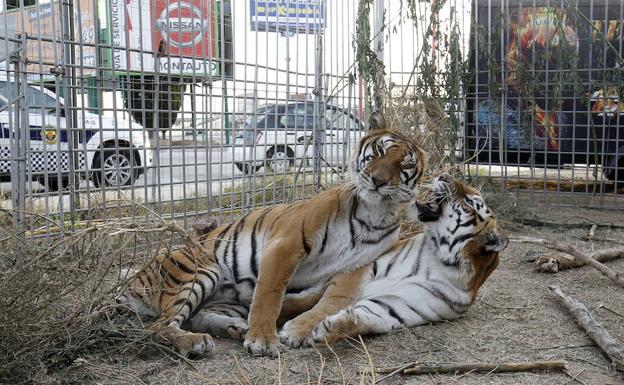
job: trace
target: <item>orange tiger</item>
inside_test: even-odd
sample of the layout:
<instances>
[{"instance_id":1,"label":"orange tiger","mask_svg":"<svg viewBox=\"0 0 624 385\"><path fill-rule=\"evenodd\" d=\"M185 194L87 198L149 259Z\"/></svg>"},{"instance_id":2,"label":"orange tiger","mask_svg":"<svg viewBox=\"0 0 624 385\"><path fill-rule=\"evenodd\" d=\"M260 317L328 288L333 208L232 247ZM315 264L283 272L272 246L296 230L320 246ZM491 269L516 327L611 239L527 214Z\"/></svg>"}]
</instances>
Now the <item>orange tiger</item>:
<instances>
[{"instance_id":1,"label":"orange tiger","mask_svg":"<svg viewBox=\"0 0 624 385\"><path fill-rule=\"evenodd\" d=\"M214 228L200 238L204 248L210 252L210 256L188 247L159 257L155 265L135 275L127 290L118 297L118 301L129 305L139 313L159 317L154 327L159 334L174 344L181 352L205 353L214 347L210 333L238 337L245 335L244 346L251 354L276 356L281 349L276 326L280 312L289 313L291 308L310 306L318 299L319 290L335 274L354 270L373 261L395 244L399 233L399 220L404 208L415 195L415 187L425 168L425 154L412 139L385 127L384 119L377 113L371 116L372 130L360 140L352 165L353 178L351 182L323 192L303 202L256 210L229 224Z\"/></svg>"}]
</instances>

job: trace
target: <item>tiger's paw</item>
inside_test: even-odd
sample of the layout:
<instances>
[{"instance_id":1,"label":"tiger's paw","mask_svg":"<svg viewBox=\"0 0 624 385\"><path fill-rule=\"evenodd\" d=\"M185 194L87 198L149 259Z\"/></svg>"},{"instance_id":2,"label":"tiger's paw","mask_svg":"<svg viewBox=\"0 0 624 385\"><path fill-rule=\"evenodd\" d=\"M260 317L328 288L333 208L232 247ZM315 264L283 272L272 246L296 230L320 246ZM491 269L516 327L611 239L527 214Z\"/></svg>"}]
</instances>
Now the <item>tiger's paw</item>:
<instances>
[{"instance_id":1,"label":"tiger's paw","mask_svg":"<svg viewBox=\"0 0 624 385\"><path fill-rule=\"evenodd\" d=\"M296 318L284 324L279 334L280 339L282 343L292 348L306 347L311 346L313 342L312 337L312 331L315 325L311 323L301 322L296 322Z\"/></svg>"},{"instance_id":2,"label":"tiger's paw","mask_svg":"<svg viewBox=\"0 0 624 385\"><path fill-rule=\"evenodd\" d=\"M317 325L311 333L310 339L313 344L333 344L338 341L345 338L348 332L345 328L345 324L344 319L339 314L328 317L322 322Z\"/></svg>"},{"instance_id":3,"label":"tiger's paw","mask_svg":"<svg viewBox=\"0 0 624 385\"><path fill-rule=\"evenodd\" d=\"M252 335L251 336L249 332L246 337L244 342L244 346L247 352L253 355L258 356L269 356L272 358L278 358L279 353L283 352L283 348L279 341L277 335Z\"/></svg>"},{"instance_id":4,"label":"tiger's paw","mask_svg":"<svg viewBox=\"0 0 624 385\"><path fill-rule=\"evenodd\" d=\"M204 354L211 352L215 347L214 341L209 334L201 333L184 333L168 338L171 342L183 356L187 356L191 354L197 355Z\"/></svg>"},{"instance_id":5,"label":"tiger's paw","mask_svg":"<svg viewBox=\"0 0 624 385\"><path fill-rule=\"evenodd\" d=\"M248 331L249 327L246 321L242 319L234 320L231 324L226 326L226 330L230 338L237 340L243 340Z\"/></svg>"}]
</instances>

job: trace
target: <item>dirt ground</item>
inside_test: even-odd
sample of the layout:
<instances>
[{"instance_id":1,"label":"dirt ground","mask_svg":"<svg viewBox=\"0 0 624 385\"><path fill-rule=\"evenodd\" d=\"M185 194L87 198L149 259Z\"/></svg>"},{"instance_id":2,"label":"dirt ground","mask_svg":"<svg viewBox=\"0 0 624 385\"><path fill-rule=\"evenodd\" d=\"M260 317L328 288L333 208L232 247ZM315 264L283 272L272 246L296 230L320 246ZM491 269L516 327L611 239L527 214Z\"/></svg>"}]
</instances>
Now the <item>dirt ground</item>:
<instances>
[{"instance_id":1,"label":"dirt ground","mask_svg":"<svg viewBox=\"0 0 624 385\"><path fill-rule=\"evenodd\" d=\"M545 287L550 284L558 285L566 292L586 304L596 318L618 340L624 342L624 291L617 288L592 268L585 267L552 274L537 273L524 259L527 250L537 250L536 246L512 242L504 252L500 265L483 287L474 305L458 320L396 331L388 335L363 338L363 344L359 341L341 342L331 351L326 348L290 350L277 359L251 357L244 352L241 343L228 340L216 340L217 350L208 357L186 363L163 355L143 357L123 354L107 362L97 362L97 374L92 377L94 384L245 384L370 383L372 379L362 377L358 369L366 367L390 367L413 361L444 363L476 362L497 363L508 361L567 360L567 372L507 373L473 373L461 375L431 375L409 376L399 374L383 379L384 375L376 375L375 380L387 384L601 384L624 384L624 375L612 373L607 358L576 324L567 311ZM586 234L588 229L550 228L529 228L506 223L508 235L524 235L572 242L584 250L615 246L617 242L584 242L577 238ZM574 209L539 210L540 217L550 221L575 222L585 219L606 223L624 223L624 213L616 211ZM624 240L624 231L600 227L594 237ZM614 270L624 271L624 260L607 263ZM86 357L76 367L95 365ZM621 315L607 310L601 304Z\"/></svg>"},{"instance_id":2,"label":"dirt ground","mask_svg":"<svg viewBox=\"0 0 624 385\"><path fill-rule=\"evenodd\" d=\"M378 373L374 379L384 384L610 384L624 384L624 374L611 372L608 359L577 325L568 312L547 289L548 284L558 285L566 292L586 304L598 321L619 341L624 342L624 291L591 267L584 267L553 274L536 273L531 263L525 261L526 252L540 248L529 244L512 242L502 254L502 262L482 288L474 305L458 320L396 331L390 334L343 342L334 346L333 351L326 348L289 350L278 359L252 357L245 353L240 342L223 339L216 341L216 350L207 357L186 361L172 354L165 354L148 343L144 345L127 342L142 325L125 322L122 314L110 317L104 327L95 325L86 327L87 335L66 331L58 351L65 363L50 372L49 357L41 363L32 361L32 373L39 373L36 383L53 384L192 384L347 384L370 383L372 379L361 374L360 369L368 367L392 367L415 361L426 363L462 363L471 362L492 363L539 360L567 360L567 372L507 373L481 373L409 376L397 374L387 378ZM598 228L594 237L611 240L587 242L579 239L588 233L588 228L522 226L511 221L501 221L509 236L530 236L570 242L587 251L624 244L624 229ZM560 223L587 221L624 224L624 211L572 208L534 209L540 219ZM5 349L2 345L4 337L0 339L0 348L6 361L21 354L19 346ZM607 263L611 268L624 273L624 259ZM125 323L124 335L120 334L111 325ZM46 330L30 329L24 324L24 333L46 333ZM112 294L104 293L105 303L112 303ZM71 313L69 309L56 316L65 319ZM532 202L525 201L522 206L529 208ZM61 290L67 283L57 282Z\"/></svg>"}]
</instances>

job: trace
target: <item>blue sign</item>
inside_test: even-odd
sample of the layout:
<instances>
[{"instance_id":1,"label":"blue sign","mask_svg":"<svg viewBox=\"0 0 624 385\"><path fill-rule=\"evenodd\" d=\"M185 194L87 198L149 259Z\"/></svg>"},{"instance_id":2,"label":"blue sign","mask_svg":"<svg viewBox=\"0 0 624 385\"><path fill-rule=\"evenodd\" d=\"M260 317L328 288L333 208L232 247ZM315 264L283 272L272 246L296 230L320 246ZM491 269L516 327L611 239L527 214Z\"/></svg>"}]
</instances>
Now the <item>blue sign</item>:
<instances>
[{"instance_id":1,"label":"blue sign","mask_svg":"<svg viewBox=\"0 0 624 385\"><path fill-rule=\"evenodd\" d=\"M250 0L250 15L251 29L255 31L285 32L298 33L314 33L325 28L326 9L325 0Z\"/></svg>"}]
</instances>

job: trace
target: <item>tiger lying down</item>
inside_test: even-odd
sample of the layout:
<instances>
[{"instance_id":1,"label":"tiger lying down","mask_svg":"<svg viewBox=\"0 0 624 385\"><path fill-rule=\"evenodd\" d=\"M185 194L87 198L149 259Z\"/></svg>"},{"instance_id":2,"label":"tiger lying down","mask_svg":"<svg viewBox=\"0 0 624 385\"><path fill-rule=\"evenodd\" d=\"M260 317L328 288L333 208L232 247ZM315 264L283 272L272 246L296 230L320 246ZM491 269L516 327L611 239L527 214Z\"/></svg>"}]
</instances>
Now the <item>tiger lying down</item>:
<instances>
[{"instance_id":1,"label":"tiger lying down","mask_svg":"<svg viewBox=\"0 0 624 385\"><path fill-rule=\"evenodd\" d=\"M500 252L506 248L509 240L500 231L491 211L475 189L446 175L438 177L432 184L431 191L432 204L413 203L407 211L408 219L420 221L424 227L424 232L407 239L398 241L392 249L374 262L353 272L339 275L330 282L323 296L315 307L285 324L280 333L281 341L291 347L327 342L331 343L350 336L384 333L404 326L413 326L456 318L472 304L480 287L498 265Z\"/></svg>"},{"instance_id":2,"label":"tiger lying down","mask_svg":"<svg viewBox=\"0 0 624 385\"><path fill-rule=\"evenodd\" d=\"M354 270L375 260L398 240L401 212L414 197L416 184L422 175L425 167L425 155L411 138L385 128L381 115L371 115L371 127L375 128L362 138L352 164L353 182L328 190L300 203L276 206L251 212L233 223L214 228L200 238L202 245L212 255L204 255L199 249L187 247L157 256L155 261L134 275L122 294L117 297L118 302L128 305L140 314L159 318L150 327L158 334L170 342L182 353L205 353L215 348L211 335L245 336L244 346L251 353L275 356L282 349L277 333L278 317L288 318L311 308L318 300L329 280L337 274Z\"/></svg>"}]
</instances>

